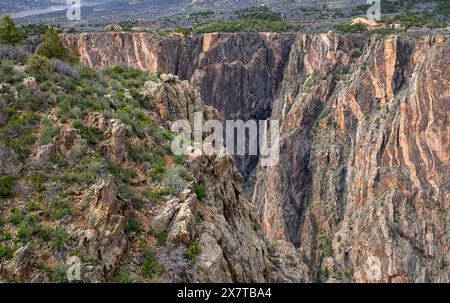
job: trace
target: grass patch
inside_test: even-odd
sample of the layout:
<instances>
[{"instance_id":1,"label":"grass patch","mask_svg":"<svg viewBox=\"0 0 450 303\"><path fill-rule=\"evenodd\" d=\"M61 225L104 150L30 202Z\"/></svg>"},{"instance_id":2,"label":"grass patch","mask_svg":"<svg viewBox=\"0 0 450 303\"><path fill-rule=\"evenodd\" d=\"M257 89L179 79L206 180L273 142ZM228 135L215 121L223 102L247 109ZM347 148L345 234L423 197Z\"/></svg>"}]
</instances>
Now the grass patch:
<instances>
[{"instance_id":1,"label":"grass patch","mask_svg":"<svg viewBox=\"0 0 450 303\"><path fill-rule=\"evenodd\" d=\"M54 239L52 244L52 248L57 250L60 251L64 249L66 245L69 238L69 235L65 229L61 227L57 227L54 232Z\"/></svg>"},{"instance_id":2,"label":"grass patch","mask_svg":"<svg viewBox=\"0 0 450 303\"><path fill-rule=\"evenodd\" d=\"M201 201L206 198L207 195L205 186L203 184L199 184L195 189L195 193L196 193L198 199Z\"/></svg>"},{"instance_id":3,"label":"grass patch","mask_svg":"<svg viewBox=\"0 0 450 303\"><path fill-rule=\"evenodd\" d=\"M125 231L128 233L132 233L137 234L141 231L142 227L142 223L136 218L131 218L128 222L126 226Z\"/></svg>"},{"instance_id":4,"label":"grass patch","mask_svg":"<svg viewBox=\"0 0 450 303\"><path fill-rule=\"evenodd\" d=\"M45 145L51 143L52 139L60 134L60 128L57 128L53 127L52 123L49 118L44 118L42 122L42 128L39 141L41 145Z\"/></svg>"},{"instance_id":5,"label":"grass patch","mask_svg":"<svg viewBox=\"0 0 450 303\"><path fill-rule=\"evenodd\" d=\"M157 236L156 240L158 245L160 246L164 246L166 244L168 235L167 232L163 232Z\"/></svg>"},{"instance_id":6,"label":"grass patch","mask_svg":"<svg viewBox=\"0 0 450 303\"><path fill-rule=\"evenodd\" d=\"M114 279L114 283L122 283L120 284L129 283L134 283L136 282L127 271L121 269Z\"/></svg>"},{"instance_id":7,"label":"grass patch","mask_svg":"<svg viewBox=\"0 0 450 303\"><path fill-rule=\"evenodd\" d=\"M13 248L7 245L0 245L0 261L3 260L9 260L13 258L14 252Z\"/></svg>"},{"instance_id":8,"label":"grass patch","mask_svg":"<svg viewBox=\"0 0 450 303\"><path fill-rule=\"evenodd\" d=\"M144 277L149 279L153 279L155 278L163 272L163 268L161 264L159 262L156 257L156 250L152 247L146 247L143 252L143 256L142 271Z\"/></svg>"},{"instance_id":9,"label":"grass patch","mask_svg":"<svg viewBox=\"0 0 450 303\"><path fill-rule=\"evenodd\" d=\"M13 192L13 189L16 183L16 181L14 177L10 176L6 175L8 176L4 176L0 177L0 198L5 198L11 196Z\"/></svg>"},{"instance_id":10,"label":"grass patch","mask_svg":"<svg viewBox=\"0 0 450 303\"><path fill-rule=\"evenodd\" d=\"M18 225L24 220L25 216L24 212L20 210L14 209L12 209L10 213L9 220L9 222L16 226Z\"/></svg>"},{"instance_id":11,"label":"grass patch","mask_svg":"<svg viewBox=\"0 0 450 303\"><path fill-rule=\"evenodd\" d=\"M200 244L199 244L195 242L191 242L187 248L187 249L184 255L186 259L192 262L195 261L196 257L200 254L202 250Z\"/></svg>"}]
</instances>

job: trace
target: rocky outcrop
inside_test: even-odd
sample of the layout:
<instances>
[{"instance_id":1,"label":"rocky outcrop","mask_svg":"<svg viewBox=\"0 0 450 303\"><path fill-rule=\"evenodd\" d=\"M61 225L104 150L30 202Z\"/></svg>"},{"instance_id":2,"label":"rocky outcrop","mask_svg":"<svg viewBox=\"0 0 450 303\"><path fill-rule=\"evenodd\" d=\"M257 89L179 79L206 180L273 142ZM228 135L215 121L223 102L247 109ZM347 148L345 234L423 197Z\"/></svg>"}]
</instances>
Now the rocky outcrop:
<instances>
[{"instance_id":1,"label":"rocky outcrop","mask_svg":"<svg viewBox=\"0 0 450 303\"><path fill-rule=\"evenodd\" d=\"M128 149L126 145L126 141L127 137L131 132L130 128L128 127L119 120L115 119L108 120L108 127L104 131L105 136L109 138L108 140L102 142L100 147L101 151L109 161L112 161L120 165L124 166L128 164L130 160L128 153Z\"/></svg>"},{"instance_id":2,"label":"rocky outcrop","mask_svg":"<svg viewBox=\"0 0 450 303\"><path fill-rule=\"evenodd\" d=\"M197 239L202 247L202 251L195 264L198 270L195 280L201 282L264 282L269 280L269 273L271 264L266 246L257 232L257 224L252 215L254 209L243 193L243 182L242 177L235 167L233 159L227 156L211 158L201 156L195 158L190 165L195 177L207 190L207 196L198 202L197 209L198 215L202 222L197 228Z\"/></svg>"},{"instance_id":3,"label":"rocky outcrop","mask_svg":"<svg viewBox=\"0 0 450 303\"><path fill-rule=\"evenodd\" d=\"M171 74L161 74L160 78L156 81L149 81L145 82L144 86L140 91L140 95L141 95L149 100L149 106L157 113L160 120L167 122L184 119L189 121L193 125L194 112L203 112L204 118L207 119L218 119L219 117L217 110L212 107L205 105L198 90L194 89L187 81L180 81L178 77Z\"/></svg>"},{"instance_id":4,"label":"rocky outcrop","mask_svg":"<svg viewBox=\"0 0 450 303\"><path fill-rule=\"evenodd\" d=\"M184 195L183 200L179 198L175 198L165 203L165 206L157 216L152 221L152 228L155 233L158 234L168 231L168 242L179 244L179 243L187 245L195 239L195 219L197 203L196 196L189 189L185 191L190 195L188 196Z\"/></svg>"},{"instance_id":5,"label":"rocky outcrop","mask_svg":"<svg viewBox=\"0 0 450 303\"><path fill-rule=\"evenodd\" d=\"M88 218L89 229L81 231L79 244L81 248L86 248L89 255L97 258L100 264L92 267L89 273L84 274L89 277L89 281L96 282L109 281L114 275L127 249L127 238L124 230L127 219L130 214L123 202L118 199L116 189L116 185L111 177L91 187L86 193L81 203L86 209L86 218Z\"/></svg>"},{"instance_id":6,"label":"rocky outcrop","mask_svg":"<svg viewBox=\"0 0 450 303\"><path fill-rule=\"evenodd\" d=\"M54 157L57 154L67 155L71 150L79 148L87 145L86 140L82 139L80 135L79 130L72 128L66 128L61 131L59 136L55 138L52 143L46 145L38 146L36 154L36 159L38 162L45 163L49 162L53 156Z\"/></svg>"},{"instance_id":7,"label":"rocky outcrop","mask_svg":"<svg viewBox=\"0 0 450 303\"><path fill-rule=\"evenodd\" d=\"M7 281L31 281L30 273L34 262L34 258L31 245L29 243L24 246L19 248L14 254L13 258L2 265L0 263L0 277Z\"/></svg>"}]
</instances>

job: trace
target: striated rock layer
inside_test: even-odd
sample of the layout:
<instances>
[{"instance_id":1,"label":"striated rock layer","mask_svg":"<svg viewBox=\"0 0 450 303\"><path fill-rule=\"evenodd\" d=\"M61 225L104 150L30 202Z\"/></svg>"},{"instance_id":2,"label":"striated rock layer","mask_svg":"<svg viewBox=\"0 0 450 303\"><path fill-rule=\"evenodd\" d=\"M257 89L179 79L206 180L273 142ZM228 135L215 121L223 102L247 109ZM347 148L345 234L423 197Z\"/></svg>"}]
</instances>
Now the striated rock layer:
<instances>
[{"instance_id":1,"label":"striated rock layer","mask_svg":"<svg viewBox=\"0 0 450 303\"><path fill-rule=\"evenodd\" d=\"M269 252L284 273L282 280L299 281L304 280L374 282L444 282L450 281L449 177L450 39L444 36L393 36L385 37L353 35L342 36L331 33L316 35L288 34L210 34L191 37L142 34L102 33L67 37L68 41L75 43L84 62L95 68L124 64L146 70L176 74L198 88L207 104L217 108L223 118L264 119L271 116L281 121L281 148L280 161L276 167L258 168L252 198L257 210L262 231L269 244ZM243 171L250 175L254 165L245 162Z\"/></svg>"},{"instance_id":2,"label":"striated rock layer","mask_svg":"<svg viewBox=\"0 0 450 303\"><path fill-rule=\"evenodd\" d=\"M324 35L299 38L292 49L285 78L274 106L273 116L282 121L281 160L277 167L258 170L253 199L260 207L263 233L269 241L285 241L295 246L316 277L332 280L402 282L448 281L449 241L448 218L449 184L449 127L450 81L449 41L443 37L364 39Z\"/></svg>"}]
</instances>

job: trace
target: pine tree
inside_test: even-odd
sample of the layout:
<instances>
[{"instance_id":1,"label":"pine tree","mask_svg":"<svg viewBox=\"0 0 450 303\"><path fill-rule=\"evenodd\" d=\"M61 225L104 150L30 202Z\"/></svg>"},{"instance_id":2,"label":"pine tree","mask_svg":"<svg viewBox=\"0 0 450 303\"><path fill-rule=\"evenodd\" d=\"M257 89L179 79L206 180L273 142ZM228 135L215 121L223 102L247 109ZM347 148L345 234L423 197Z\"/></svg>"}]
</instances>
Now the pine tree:
<instances>
[{"instance_id":1,"label":"pine tree","mask_svg":"<svg viewBox=\"0 0 450 303\"><path fill-rule=\"evenodd\" d=\"M59 36L57 31L53 27L48 27L43 40L37 51L37 55L49 58L49 59L54 58L67 61L73 64L79 63L79 58L77 50L74 46L70 44L65 47L63 41Z\"/></svg>"},{"instance_id":2,"label":"pine tree","mask_svg":"<svg viewBox=\"0 0 450 303\"><path fill-rule=\"evenodd\" d=\"M67 51L64 46L62 39L59 36L57 31L53 27L48 27L43 40L37 51L37 54L49 58L54 58L62 60L66 60L68 56Z\"/></svg>"},{"instance_id":3,"label":"pine tree","mask_svg":"<svg viewBox=\"0 0 450 303\"><path fill-rule=\"evenodd\" d=\"M13 20L9 15L5 15L0 26L0 43L11 45L15 46L16 45L23 43L24 39L24 35L16 26Z\"/></svg>"}]
</instances>

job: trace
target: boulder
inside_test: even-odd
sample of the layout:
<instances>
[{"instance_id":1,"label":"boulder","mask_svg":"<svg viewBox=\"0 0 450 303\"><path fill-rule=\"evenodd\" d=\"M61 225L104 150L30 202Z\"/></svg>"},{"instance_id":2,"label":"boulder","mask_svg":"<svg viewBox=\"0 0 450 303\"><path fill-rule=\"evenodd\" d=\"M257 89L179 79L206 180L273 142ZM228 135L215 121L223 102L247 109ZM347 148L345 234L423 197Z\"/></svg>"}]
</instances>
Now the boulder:
<instances>
[{"instance_id":1,"label":"boulder","mask_svg":"<svg viewBox=\"0 0 450 303\"><path fill-rule=\"evenodd\" d=\"M34 256L32 250L31 244L29 243L24 246L18 249L11 260L5 262L4 265L0 266L0 275L6 279L4 280L15 281L29 281L29 273L34 263Z\"/></svg>"}]
</instances>

